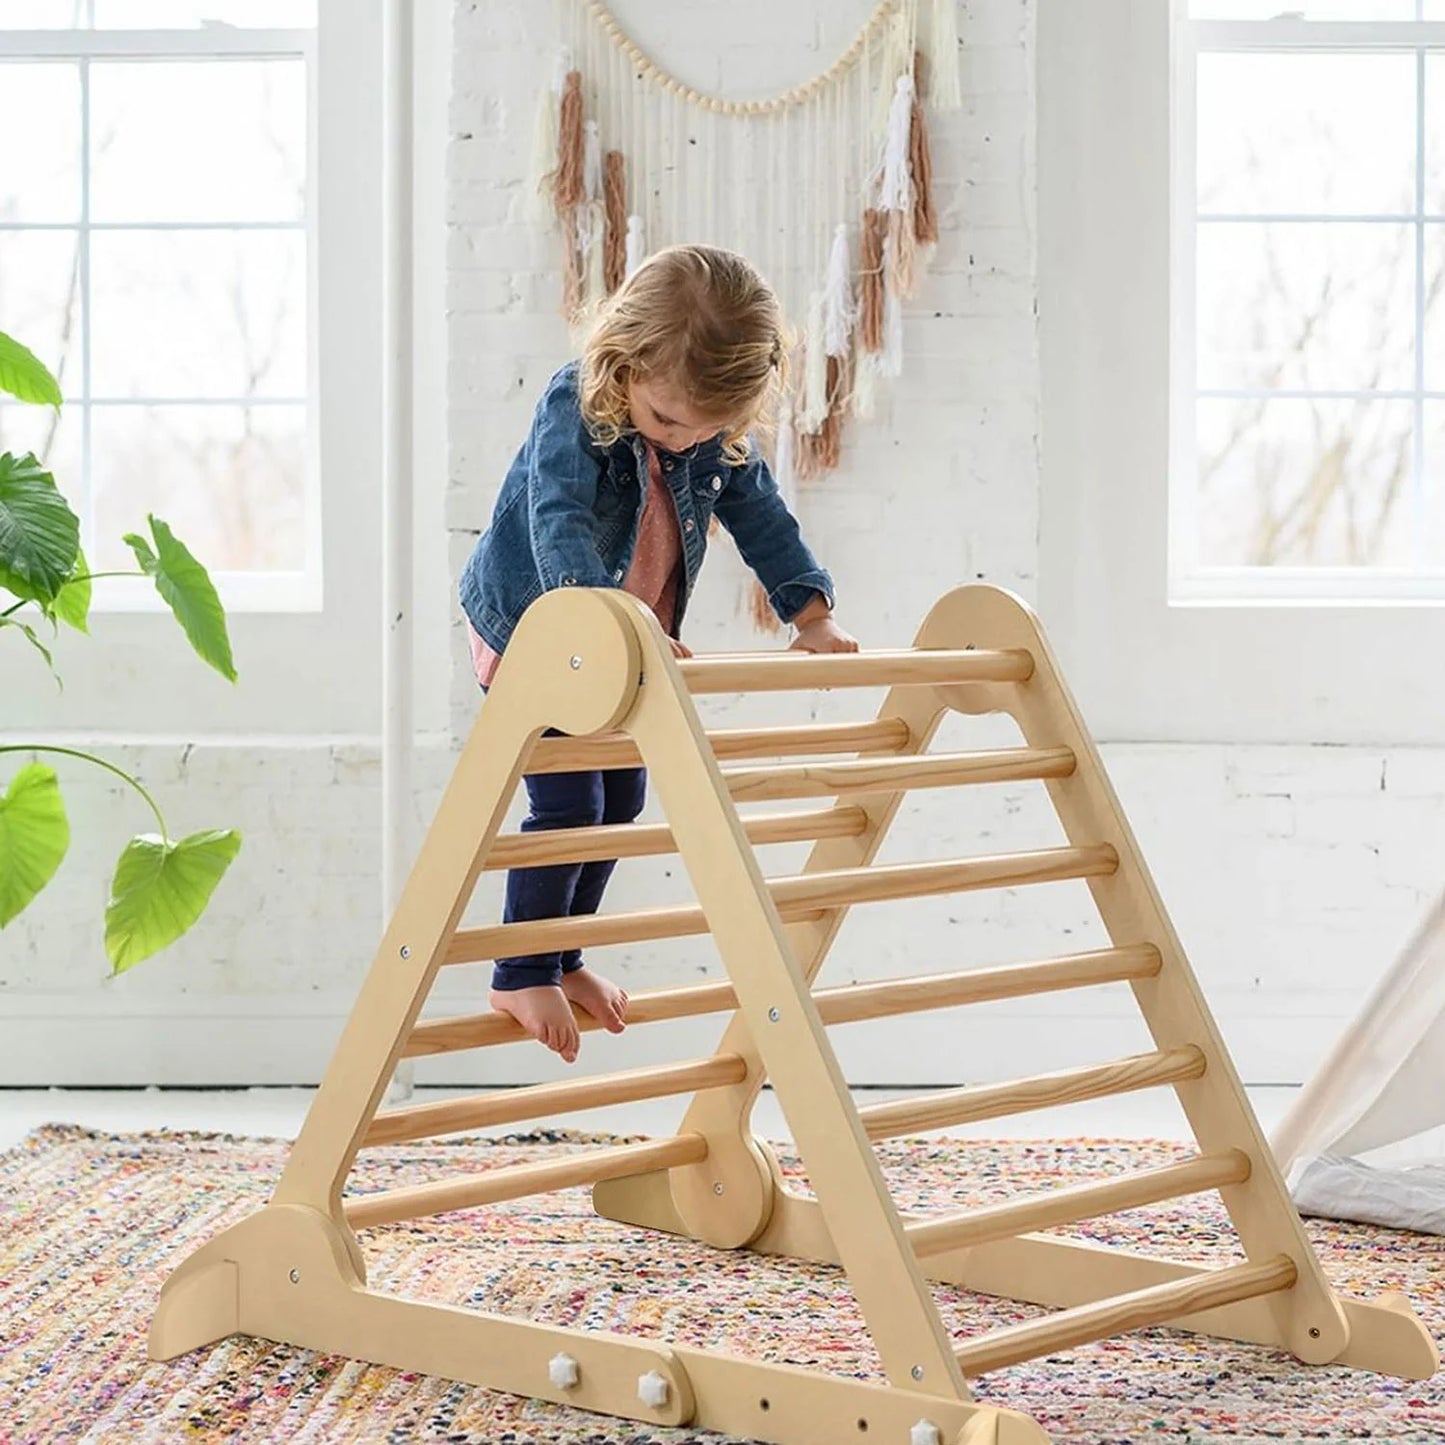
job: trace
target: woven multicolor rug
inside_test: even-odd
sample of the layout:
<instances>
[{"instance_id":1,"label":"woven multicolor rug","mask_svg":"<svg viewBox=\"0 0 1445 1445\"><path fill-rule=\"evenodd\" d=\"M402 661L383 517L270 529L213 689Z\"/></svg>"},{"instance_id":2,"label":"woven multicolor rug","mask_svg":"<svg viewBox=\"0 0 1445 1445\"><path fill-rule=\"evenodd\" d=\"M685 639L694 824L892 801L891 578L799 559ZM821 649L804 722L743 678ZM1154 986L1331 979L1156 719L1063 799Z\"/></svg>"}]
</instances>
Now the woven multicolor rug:
<instances>
[{"instance_id":1,"label":"woven multicolor rug","mask_svg":"<svg viewBox=\"0 0 1445 1445\"><path fill-rule=\"evenodd\" d=\"M255 1340L236 1339L162 1365L146 1360L145 1333L162 1279L199 1242L263 1204L285 1160L286 1142L194 1133L101 1134L69 1126L46 1126L0 1157L0 1442L10 1445L57 1441L453 1442L457 1445L724 1445L723 1437L686 1430L652 1430L552 1405ZM373 1285L418 1297L479 1306L553 1323L634 1332L869 1377L879 1372L846 1283L836 1271L666 1241L595 1218L584 1190L366 1232L361 1236ZM1445 1440L1445 1380L1416 1385L1337 1368L1305 1369L1268 1350L1152 1330L994 1373L976 1383L981 1397L1034 1414L1057 1441L1077 1445L1134 1445L1138 1442L1384 1441L1436 1445ZM1175 1159L1175 1144L1081 1140L950 1144L933 1140L886 1143L879 1155L903 1205L936 1211ZM1438 1339L1445 1333L1445 1239L1311 1221L1310 1233L1340 1289L1367 1296L1392 1288L1408 1294ZM597 1139L547 1133L492 1143L467 1140L366 1150L352 1182L356 1190L389 1188L572 1151ZM1214 1263L1236 1257L1226 1221L1214 1195L1078 1228L1079 1236ZM938 1286L939 1305L958 1335L1029 1316L1031 1309Z\"/></svg>"}]
</instances>

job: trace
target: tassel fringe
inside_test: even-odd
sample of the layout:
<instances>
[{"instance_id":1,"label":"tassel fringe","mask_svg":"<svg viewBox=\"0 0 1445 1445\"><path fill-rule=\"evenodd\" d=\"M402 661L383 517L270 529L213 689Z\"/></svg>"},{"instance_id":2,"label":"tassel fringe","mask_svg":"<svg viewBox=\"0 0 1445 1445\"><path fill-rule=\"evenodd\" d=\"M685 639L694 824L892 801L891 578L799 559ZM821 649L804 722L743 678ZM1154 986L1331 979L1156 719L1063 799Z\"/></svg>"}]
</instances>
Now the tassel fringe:
<instances>
[{"instance_id":1,"label":"tassel fringe","mask_svg":"<svg viewBox=\"0 0 1445 1445\"><path fill-rule=\"evenodd\" d=\"M603 283L605 294L612 295L626 275L627 218L626 211L625 160L621 151L610 150L606 154L604 168L603 197L605 224Z\"/></svg>"}]
</instances>

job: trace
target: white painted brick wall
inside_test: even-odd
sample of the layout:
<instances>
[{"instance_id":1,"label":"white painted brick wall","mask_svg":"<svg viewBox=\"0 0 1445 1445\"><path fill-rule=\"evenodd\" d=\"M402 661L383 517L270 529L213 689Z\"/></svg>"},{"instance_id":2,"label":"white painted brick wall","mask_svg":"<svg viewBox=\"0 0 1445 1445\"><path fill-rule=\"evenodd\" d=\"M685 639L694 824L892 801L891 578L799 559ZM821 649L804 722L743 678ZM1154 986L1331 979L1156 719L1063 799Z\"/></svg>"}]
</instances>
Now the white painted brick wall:
<instances>
[{"instance_id":1,"label":"white painted brick wall","mask_svg":"<svg viewBox=\"0 0 1445 1445\"><path fill-rule=\"evenodd\" d=\"M128 834L149 825L137 801L98 775L66 769L75 845L59 879L32 911L0 936L0 1082L292 1082L318 1076L376 945L380 775L374 746L354 740L250 740L243 745L152 745L106 750L154 784L177 829L237 824L248 842L204 924L171 952L108 984L98 930L112 861ZM959 8L967 105L933 124L944 233L929 277L908 315L906 379L874 424L851 431L843 470L803 493L806 534L839 579L842 617L872 645L903 643L940 590L980 576L1034 595L1037 560L1039 389L1034 337L1033 0L967 0ZM1445 750L1127 744L1106 746L1105 759L1246 1078L1290 1082L1307 1073L1397 949L1445 876ZM518 220L547 5L465 0L456 6L456 76L449 161L450 463L445 500L451 575L469 554L545 378L569 353L556 302L553 242ZM834 980L1039 956L1100 941L1082 885L871 907L849 919L828 974ZM1026 1045L1055 1065L1142 1043L1127 1000L1103 991L932 1018L920 1046L862 1027L835 1035L854 1079L961 1081L1016 1073ZM830 0L813 13L744 0L730 7L687 7L696 42L676 63L701 85L746 75L758 93L798 79L839 48L867 0ZM910 797L884 857L902 860L1057 842L1056 824L1029 788L1001 788ZM688 638L700 650L755 644L740 611L747 580L724 540L710 556ZM696 940L608 952L605 965L636 988L694 979L717 968L710 945ZM527 1047L425 1062L422 1078L519 1080L552 1073L543 1051ZM620 870L608 906L644 906L686 896L673 860L644 860ZM732 723L798 719L798 698L707 699L709 716ZM467 732L478 706L455 613L450 686L453 742ZM442 1012L479 1005L487 968L449 970L434 1001ZM446 742L419 754L419 816L427 815L451 765ZM675 1031L640 1030L615 1047L632 1062L679 1052ZM810 717L862 716L877 698L831 693L805 703ZM952 719L939 744L961 746L1003 735L998 723ZM478 923L497 917L501 879L485 877L468 916ZM657 7L634 0L619 10L654 42ZM803 851L780 847L766 861L785 872ZM801 26L791 47L773 44L778 24ZM711 1047L706 1029L687 1047ZM534 75L516 57L538 56Z\"/></svg>"}]
</instances>

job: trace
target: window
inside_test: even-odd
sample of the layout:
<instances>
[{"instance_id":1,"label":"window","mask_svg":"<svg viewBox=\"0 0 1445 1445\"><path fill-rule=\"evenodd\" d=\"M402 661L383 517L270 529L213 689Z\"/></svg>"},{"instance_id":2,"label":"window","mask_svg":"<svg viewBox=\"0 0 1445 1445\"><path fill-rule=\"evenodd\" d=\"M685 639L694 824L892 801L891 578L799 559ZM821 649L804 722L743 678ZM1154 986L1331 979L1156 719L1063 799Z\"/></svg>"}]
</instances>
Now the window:
<instances>
[{"instance_id":1,"label":"window","mask_svg":"<svg viewBox=\"0 0 1445 1445\"><path fill-rule=\"evenodd\" d=\"M1097 736L1110 740L1437 744L1445 706L1445 671L1436 666L1445 618L1445 552L1439 533L1445 406L1441 340L1445 301L1417 283L1445 268L1445 167L1427 145L1445 132L1445 3L1429 0L1296 0L1287 19L1278 0L1189 0L1115 0L1037 7L1039 357L1041 385L1040 608Z\"/></svg>"},{"instance_id":2,"label":"window","mask_svg":"<svg viewBox=\"0 0 1445 1445\"><path fill-rule=\"evenodd\" d=\"M47 461L82 518L86 557L98 573L134 564L121 538L152 510L166 518L213 572L229 606L282 610L317 606L320 592L319 497L311 429L308 151L314 0L20 0L9 0L0 23L0 125L7 140L0 184L0 324L35 348L60 379L67 403L59 417L21 406L0 407L0 449L34 450ZM98 607L124 605L128 589L113 586L96 597Z\"/></svg>"},{"instance_id":3,"label":"window","mask_svg":"<svg viewBox=\"0 0 1445 1445\"><path fill-rule=\"evenodd\" d=\"M1445 47L1445 6L1434 0L1325 0L1277 19L1281 6L1241 0L1193 0L1181 24L1175 192L1185 213L1176 216L1180 341L1176 383L1192 394L1177 405L1170 522L1170 594L1177 600L1262 597L1371 599L1445 596Z\"/></svg>"}]
</instances>

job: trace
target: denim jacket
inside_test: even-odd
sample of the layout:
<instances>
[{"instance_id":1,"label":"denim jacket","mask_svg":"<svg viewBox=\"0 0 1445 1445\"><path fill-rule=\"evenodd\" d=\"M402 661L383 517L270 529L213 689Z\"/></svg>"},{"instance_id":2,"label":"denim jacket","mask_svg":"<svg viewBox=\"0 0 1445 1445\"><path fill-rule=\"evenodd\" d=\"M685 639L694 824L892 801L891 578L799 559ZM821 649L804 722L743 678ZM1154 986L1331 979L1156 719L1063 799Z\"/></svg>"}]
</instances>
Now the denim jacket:
<instances>
[{"instance_id":1,"label":"denim jacket","mask_svg":"<svg viewBox=\"0 0 1445 1445\"><path fill-rule=\"evenodd\" d=\"M609 448L597 444L581 414L576 361L554 375L535 411L529 434L515 457L497 499L490 528L481 536L460 578L460 601L477 632L494 651L502 652L524 610L543 592L562 586L619 587L627 574L636 545L647 476L646 445L631 433ZM678 515L683 563L673 625L676 637L706 551L710 518L715 514L732 535L746 563L759 578L778 617L789 622L818 592L833 603L833 581L809 550L755 444L746 463L736 467L724 460L720 436L681 454L660 452L664 478Z\"/></svg>"}]
</instances>

